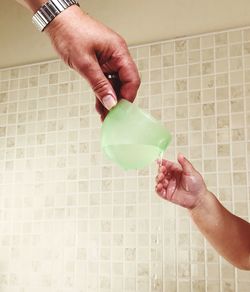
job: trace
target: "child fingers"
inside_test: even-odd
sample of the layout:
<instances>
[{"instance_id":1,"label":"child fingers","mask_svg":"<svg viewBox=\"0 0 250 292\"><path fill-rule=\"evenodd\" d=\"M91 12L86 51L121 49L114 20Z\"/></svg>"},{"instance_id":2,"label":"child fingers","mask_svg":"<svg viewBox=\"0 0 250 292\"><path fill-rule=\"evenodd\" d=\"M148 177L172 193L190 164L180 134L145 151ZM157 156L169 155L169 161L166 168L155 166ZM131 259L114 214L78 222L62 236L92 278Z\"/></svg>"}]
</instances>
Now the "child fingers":
<instances>
[{"instance_id":1,"label":"child fingers","mask_svg":"<svg viewBox=\"0 0 250 292\"><path fill-rule=\"evenodd\" d=\"M166 191L167 190L163 189L160 194L161 197L165 199L166 199Z\"/></svg>"},{"instance_id":2,"label":"child fingers","mask_svg":"<svg viewBox=\"0 0 250 292\"><path fill-rule=\"evenodd\" d=\"M158 172L165 173L166 173L167 169L166 166L160 166L158 170Z\"/></svg>"},{"instance_id":3,"label":"child fingers","mask_svg":"<svg viewBox=\"0 0 250 292\"><path fill-rule=\"evenodd\" d=\"M170 180L164 179L163 184L163 188L166 189L168 187L169 181Z\"/></svg>"},{"instance_id":4,"label":"child fingers","mask_svg":"<svg viewBox=\"0 0 250 292\"><path fill-rule=\"evenodd\" d=\"M166 191L161 185L160 188L157 184L156 189L156 191L159 196L165 199L166 199Z\"/></svg>"},{"instance_id":5,"label":"child fingers","mask_svg":"<svg viewBox=\"0 0 250 292\"><path fill-rule=\"evenodd\" d=\"M160 193L163 189L163 184L162 183L158 183L155 188L157 193Z\"/></svg>"},{"instance_id":6,"label":"child fingers","mask_svg":"<svg viewBox=\"0 0 250 292\"><path fill-rule=\"evenodd\" d=\"M160 165L166 165L167 164L167 160L163 159L157 159L158 160L156 162Z\"/></svg>"},{"instance_id":7,"label":"child fingers","mask_svg":"<svg viewBox=\"0 0 250 292\"><path fill-rule=\"evenodd\" d=\"M157 183L161 182L164 178L164 174L163 173L159 173L156 177L155 179Z\"/></svg>"},{"instance_id":8,"label":"child fingers","mask_svg":"<svg viewBox=\"0 0 250 292\"><path fill-rule=\"evenodd\" d=\"M157 162L159 166L159 168L162 167L166 167L167 168L171 167L172 164L175 164L173 162L163 159L162 160L158 159Z\"/></svg>"}]
</instances>

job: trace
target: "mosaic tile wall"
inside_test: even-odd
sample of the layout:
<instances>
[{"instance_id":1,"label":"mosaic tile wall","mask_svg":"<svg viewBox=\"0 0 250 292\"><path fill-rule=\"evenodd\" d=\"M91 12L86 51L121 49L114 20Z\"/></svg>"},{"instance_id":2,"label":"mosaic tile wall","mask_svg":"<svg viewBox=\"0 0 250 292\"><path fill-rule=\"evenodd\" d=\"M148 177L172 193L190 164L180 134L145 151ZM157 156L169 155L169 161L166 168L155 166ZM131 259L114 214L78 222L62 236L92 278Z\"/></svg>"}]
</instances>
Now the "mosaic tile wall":
<instances>
[{"instance_id":1,"label":"mosaic tile wall","mask_svg":"<svg viewBox=\"0 0 250 292\"><path fill-rule=\"evenodd\" d=\"M155 165L140 171L124 172L104 158L100 149L100 122L94 108L94 98L85 81L59 61L0 70L0 292L7 292L136 292L220 292L250 292L250 274L236 269L219 257L210 245L205 241L191 221L186 210L162 200L154 194ZM130 50L137 63L142 77L142 84L136 102L163 122L173 135L173 140L165 156L174 161L178 152L183 152L204 175L209 189L215 192L223 204L240 216L249 220L250 211L249 207L250 125L250 28L234 30L134 47Z\"/></svg>"}]
</instances>

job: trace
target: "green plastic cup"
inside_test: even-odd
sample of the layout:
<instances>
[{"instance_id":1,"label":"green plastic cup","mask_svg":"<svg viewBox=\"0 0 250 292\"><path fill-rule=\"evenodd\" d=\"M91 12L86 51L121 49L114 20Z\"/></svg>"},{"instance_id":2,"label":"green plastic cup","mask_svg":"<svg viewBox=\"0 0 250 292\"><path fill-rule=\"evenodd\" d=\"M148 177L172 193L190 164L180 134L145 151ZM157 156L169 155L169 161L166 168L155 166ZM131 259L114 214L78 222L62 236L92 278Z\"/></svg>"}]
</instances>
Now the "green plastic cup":
<instances>
[{"instance_id":1,"label":"green plastic cup","mask_svg":"<svg viewBox=\"0 0 250 292\"><path fill-rule=\"evenodd\" d=\"M134 169L140 169L146 167L159 157L165 151L171 140L171 136L167 129L158 121L134 104L122 99L118 103L107 115L102 125L101 134L101 145L103 150L109 158L125 170Z\"/></svg>"}]
</instances>

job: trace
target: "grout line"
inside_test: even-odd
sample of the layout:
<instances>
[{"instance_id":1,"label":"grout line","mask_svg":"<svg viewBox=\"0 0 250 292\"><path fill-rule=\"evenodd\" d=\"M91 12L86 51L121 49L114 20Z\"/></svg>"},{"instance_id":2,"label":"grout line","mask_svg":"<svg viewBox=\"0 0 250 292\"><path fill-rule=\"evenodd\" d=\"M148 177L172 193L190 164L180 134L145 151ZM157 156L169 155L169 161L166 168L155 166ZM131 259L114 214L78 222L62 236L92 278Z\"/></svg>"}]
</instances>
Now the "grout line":
<instances>
[{"instance_id":1,"label":"grout line","mask_svg":"<svg viewBox=\"0 0 250 292\"><path fill-rule=\"evenodd\" d=\"M234 214L235 206L234 185L233 174L233 152L232 147L233 149L232 130L232 114L231 99L232 101L231 94L231 69L230 48L228 44L227 56L228 72L228 85L229 95L228 99L229 113L229 134L230 154L230 177L231 181L232 199L232 203L231 210ZM234 267L234 276L235 292L237 292L237 291L236 282L237 284L236 275L236 270ZM220 264L222 267L222 258L220 255ZM221 277L221 281L220 281L222 284L222 274ZM222 287L221 288L223 291L223 285L221 284ZM228 38L228 33L227 36Z\"/></svg>"},{"instance_id":2,"label":"grout line","mask_svg":"<svg viewBox=\"0 0 250 292\"><path fill-rule=\"evenodd\" d=\"M149 242L150 250L152 250L152 196L150 196L149 201ZM150 253L150 257L149 274L149 289L152 290L154 283L153 281L155 277L153 276L156 276L152 274L153 269L152 266L153 263L152 258L152 253ZM148 65L149 79L150 81L151 71L151 60L150 47L149 47L147 56L149 60ZM152 177L151 166L149 169L149 175L150 179L149 183L149 187L152 189ZM149 112L150 110L151 100L148 97L148 102ZM148 89L150 94L151 88L151 83L149 82L149 87ZM141 291L137 291L135 292L139 292Z\"/></svg>"},{"instance_id":3,"label":"grout line","mask_svg":"<svg viewBox=\"0 0 250 292\"><path fill-rule=\"evenodd\" d=\"M189 39L210 36L217 34L228 32L233 32L242 31L250 28L249 24L246 26L241 26L236 28L226 29L216 31L208 32L209 33L194 34L189 36L179 37L174 37L166 40L162 40L154 42L149 42L144 44L134 45L128 46L129 49L139 48L153 45L162 44L163 44L174 41L189 40ZM9 69L24 68L32 66L47 64L50 64L62 61L58 58L56 58L51 60L38 62L22 65L5 67L1 68L0 67L0 72ZM65 64L63 63L65 67L66 65Z\"/></svg>"},{"instance_id":4,"label":"grout line","mask_svg":"<svg viewBox=\"0 0 250 292\"><path fill-rule=\"evenodd\" d=\"M175 205L174 207L175 211L174 213L175 217L175 251L176 275L176 287L177 291L175 292L183 292L178 289L180 289L179 285L178 268L178 247L177 249L178 243L178 229L177 210L178 206ZM173 94L174 98L174 107L176 111L177 102L176 101L177 94L176 93L176 66L175 68L176 61L175 44L173 44L174 49L173 58L173 64L174 64L173 68L174 74L173 73L174 90ZM176 151L177 144L176 137L176 112L174 121L175 127L175 131L174 136L175 134L174 143L174 148L175 158L177 154Z\"/></svg>"},{"instance_id":5,"label":"grout line","mask_svg":"<svg viewBox=\"0 0 250 292\"><path fill-rule=\"evenodd\" d=\"M20 84L23 79L27 80L31 78L39 78L39 75L43 77L48 76L52 74L61 74L59 73L51 73L41 74L37 73L36 75L30 76L26 76L22 78L19 77L15 78L11 78L0 80L3 82L9 82L7 92L11 92L30 90L34 90L42 88L47 88L53 86L59 86L67 84L75 84L79 83L81 84L85 84L85 80L79 76L78 79L72 80L67 80L59 81L55 83L51 83L39 84L39 81L36 86L28 85L24 87L20 87ZM170 68L181 68L184 64L180 64L182 65L168 66L163 67L163 66L156 67L151 71L155 71ZM82 89L77 91L70 92L73 94L82 94L83 91L87 93L92 94L91 89L86 89ZM213 73L205 74L206 77L220 75L229 73L227 71L221 71L217 73L215 72ZM45 96L40 98L46 98L61 95L68 95L69 92L65 93L58 93L52 94L50 93ZM199 65L202 63L212 63L212 60L202 61L199 62L189 63L191 65ZM153 84L158 84L160 81L149 81L151 80L142 82L142 84L146 85ZM18 86L14 87L14 89L10 88L10 83L13 81L18 81ZM224 57L220 58L215 58L216 61L227 61L227 58ZM234 57L230 57L230 60L238 59L243 56L236 56ZM200 49L196 50L192 50L191 52L197 52L201 53L204 49ZM190 76L190 78L201 77L201 74L199 74ZM143 69L145 70L140 70L140 73L144 73L150 71L147 69ZM230 72L237 72L240 70L234 69ZM176 77L176 80L180 80L184 77ZM225 45L220 47L226 47ZM167 54L170 56L173 54ZM237 85L237 83L235 83L234 86ZM218 86L219 88L224 86ZM6 92L2 90L0 92ZM182 91L186 93L186 90ZM179 90L178 93L182 93ZM154 94L157 96L160 94ZM237 44L242 44L241 42ZM35 97L31 99L36 99ZM238 85L242 85L240 83ZM24 100L28 100L28 98ZM143 98L143 96L140 97Z\"/></svg>"},{"instance_id":6,"label":"grout line","mask_svg":"<svg viewBox=\"0 0 250 292\"><path fill-rule=\"evenodd\" d=\"M231 73L234 71L231 71L231 67L230 48L228 44L227 60L228 66L228 83L229 95L228 99L229 113L229 124L230 152L230 176L231 180L232 198L232 213L236 212L235 211L235 200L234 185L233 166L233 152L232 148L233 148L232 128L232 114L231 99L232 101L231 92ZM234 278L235 292L237 292L238 291L237 286L237 271L235 267L234 269ZM242 55L241 58L244 59L244 55ZM242 32L241 30L241 34L242 36ZM220 259L222 259L221 256ZM228 33L227 36L228 38ZM242 41L243 43L243 38Z\"/></svg>"},{"instance_id":7,"label":"grout line","mask_svg":"<svg viewBox=\"0 0 250 292\"><path fill-rule=\"evenodd\" d=\"M216 135L215 136L216 154L216 193L216 197L220 196L219 195L219 184L218 171L219 167L218 160L218 132L217 123L218 109L216 100L217 96L216 90L217 88L217 84L215 84L215 107L216 127L215 131ZM221 292L223 292L222 289L223 289L222 282L221 262L221 258L220 255L218 255L219 259L219 288ZM216 60L217 62L216 56L215 43L214 44L214 65L215 73L217 68L216 65ZM207 242L205 239L206 251L207 251ZM226 58L225 59L228 63L228 59ZM207 252L206 253L206 261L207 259ZM216 78L215 81L216 83ZM215 40L213 41L215 42ZM227 46L228 48L228 45ZM228 55L227 56L228 58ZM229 101L229 98L228 99Z\"/></svg>"},{"instance_id":8,"label":"grout line","mask_svg":"<svg viewBox=\"0 0 250 292\"><path fill-rule=\"evenodd\" d=\"M162 292L165 292L165 289L167 289L165 282L165 269L166 271L165 262L165 236L166 238L165 231L165 224L166 220L165 211L165 203L162 199L161 206L162 216L161 229L162 227L161 234L162 253ZM163 105L164 83L163 76L164 72L163 67L162 48L162 44L161 46L161 69L160 74L161 78L160 83L161 81L161 105ZM164 123L163 118L163 106L161 106L161 122ZM161 161L161 165L162 163L164 153L161 153L161 158L160 156Z\"/></svg>"},{"instance_id":9,"label":"grout line","mask_svg":"<svg viewBox=\"0 0 250 292\"><path fill-rule=\"evenodd\" d=\"M149 45L156 45L160 43L167 43L173 41L177 41L188 40L194 38L200 38L204 37L211 36L218 34L230 32L235 32L248 29L250 28L249 24L245 26L238 26L240 27L226 29L213 31L210 32L197 34L193 34L189 36L173 37L166 40L162 40L154 42L151 42L143 44L129 46L130 49L143 47Z\"/></svg>"},{"instance_id":10,"label":"grout line","mask_svg":"<svg viewBox=\"0 0 250 292\"><path fill-rule=\"evenodd\" d=\"M186 48L187 56L187 66L186 70L187 86L187 120L188 126L187 124L188 142L188 151L187 156L188 154L188 159L190 159L190 150L191 142L190 144L191 139L190 124L190 109L189 96L190 88L189 77L190 79L189 72L189 68L190 64L189 59L189 55L188 53L190 52L189 48ZM188 217L189 223L189 253L188 251L189 256L189 260L190 278L190 291L193 292L193 287L192 282L193 282L192 263L192 230L191 226L192 222L190 216ZM200 49L199 52L200 53L201 53Z\"/></svg>"},{"instance_id":11,"label":"grout line","mask_svg":"<svg viewBox=\"0 0 250 292\"><path fill-rule=\"evenodd\" d=\"M245 145L246 143L245 154L246 160L247 184L246 189L247 187L247 202L248 216L248 220L250 220L250 201L248 197L248 192L250 179L249 174L248 155L249 157L248 150L248 139L247 120L247 116L248 110L247 112L246 94L246 88L245 88L247 83L246 82L245 73L243 76L243 85L244 105L244 110L245 114L244 119L244 124L245 132L244 130L245 138ZM245 72L246 68L245 59L243 56L242 59L243 72ZM244 44L244 31L242 31L242 44ZM244 47L243 49L243 55L244 53Z\"/></svg>"},{"instance_id":12,"label":"grout line","mask_svg":"<svg viewBox=\"0 0 250 292\"><path fill-rule=\"evenodd\" d=\"M203 109L202 104L204 104L203 99L203 80L201 77L200 83L200 91L201 97L200 95L201 101L200 109L201 111L201 120L202 138L201 156L202 162L202 174L204 178L204 149L203 136L204 126L203 119L204 121L203 113ZM207 278L208 274L207 263L207 242L205 238L204 238L203 242L204 254L204 261L205 259L204 267L205 285L205 292L207 292ZM201 75L202 77L202 63L202 50L200 50L200 69ZM215 56L214 43L213 45L213 49L214 51L213 55L213 59L212 61L214 66L215 60ZM200 45L201 47L201 42Z\"/></svg>"},{"instance_id":13,"label":"grout line","mask_svg":"<svg viewBox=\"0 0 250 292\"><path fill-rule=\"evenodd\" d=\"M3 160L5 163L13 159L7 157L7 151L13 151L13 155L15 156L15 152L18 148L22 148L26 151L30 149L34 149L34 157L25 156L24 158L20 159L12 158L18 162L17 164L15 161L13 169L14 173L11 177L10 170L8 173L9 181L0 184L3 186L8 186L15 182L15 175L18 173L26 173L20 171L19 161L23 161L32 160L35 166L33 170L37 171L41 169L42 171L47 170L43 165L39 167L39 161L44 157L41 153L42 147L44 147L44 151L49 146L48 141L48 135L45 136L45 145L32 144L30 148L26 141L28 141L27 137L43 134L43 133L47 134L48 131L43 132L35 132L30 135L27 134L20 136L26 138L23 145L16 146L12 148L8 148L5 144L2 149L6 150L5 155ZM166 264L164 260L165 250L165 230L164 226L166 221L165 214L164 210L165 204L163 203L159 205L160 209L163 213L161 217L157 218L157 222L162 229L161 235L159 231L152 230L153 223L152 212L152 205L154 205L151 196L148 201L149 213L149 247L153 247L151 242L152 232L154 232L157 237L160 236L160 243L163 246L156 246L156 251L158 249L162 251L162 260L152 262L151 260L149 263L149 277L148 281L152 286L153 278L151 274L153 269L152 268L155 264L159 264L162 269L162 288L163 292L167 286L164 281L165 280L164 269ZM232 139L232 117L235 115L231 113L231 100L229 95L227 100L230 111L229 112L230 125L228 130L230 139L230 155L227 157L230 161L230 166L231 172L223 172L226 173L230 173L231 177L232 191L232 201L229 202L232 203L232 207L235 208L235 195L233 177L233 159L238 156L236 155L233 156ZM175 255L176 282L177 291L180 291L179 281L184 279L179 279L178 270L178 261L180 253L178 249L178 236L180 231L178 217L178 207L174 206L175 216L174 220L176 229L174 234L176 243L175 246L176 247L174 251ZM114 285L112 279L116 278L113 272L113 251L114 245L113 241L114 227L114 221L111 217L111 241L110 246L111 250L110 252L111 256L110 261L108 261L110 272L110 279L111 291ZM192 253L191 249L193 241L192 236L192 232L191 223L189 220L189 254L190 260L188 264L190 271L190 277L186 279L188 280L190 285L190 290L193 291L192 280L196 281L196 280L192 272L192 264L191 259ZM189 82L187 82L188 89L185 91L187 95L187 100L188 128L187 132L188 138L188 147L186 147L190 157L191 149L190 140L191 134L197 131L190 131L190 105L188 94L190 91L189 85L190 86ZM208 286L207 288L208 280L207 278L208 274L207 263L208 258L207 249L207 242L208 241L204 240L204 246L205 265L204 269L205 277L205 292L207 292ZM79 205L79 196L77 196L76 203L70 206L70 208L76 208L76 218L72 217L70 219L64 218L64 222L75 223L76 233L77 231L77 225L79 220L77 216L77 208ZM94 233L89 233L92 220L96 220L96 218L90 218L88 213L87 221L89 221L87 225L87 250L91 248L91 243L89 240ZM244 104L244 122L244 129L246 137L245 138L245 143L247 140L247 120L246 99L245 86L244 88L244 96L243 100ZM89 144L90 152L86 154L92 153L96 154L101 152L94 152L95 142L98 142L90 134L86 140ZM230 91L231 85L230 73L234 71L230 71L230 62L232 59L229 54L230 42L227 45L228 50L226 59L229 67L228 73L228 88ZM137 278L138 267L137 269L138 259L138 252L139 248L138 243L138 229L136 224L136 234L135 232L136 240L136 246L135 244L136 252L136 259L134 263L135 265L136 276ZM217 148L215 153L216 163L216 189L218 195L219 185L219 178L218 169L219 161ZM136 178L134 173L130 174L126 174L126 178L132 178L136 179L136 185L135 189L138 198L139 184L139 177L137 172ZM219 263L215 263L219 266L220 287L220 291L224 290L223 289L222 280L222 261L220 256L219 259ZM86 165L89 167L88 172L88 179L82 179L82 181L87 181L92 182L97 180L91 177L91 161ZM59 131L49 132L49 134L58 135L58 133L65 135L68 135L69 132L74 131L70 128L66 127L65 131L61 132ZM202 143L200 144L196 144L195 146L201 145L202 172L204 173L204 144ZM66 161L70 160L71 156L67 150L66 154L63 153L57 156L47 157L50 158L56 159L61 157L66 156ZM149 186L152 191L153 189L153 179L153 169L152 166L149 170L149 175L150 179ZM209 88L202 88L203 76L201 71L200 78L200 85L201 99L203 99L203 91L209 90ZM201 112L201 136L204 129L204 123L202 108L203 101L199 104ZM58 141L58 136L56 138L55 144L59 146L64 145L69 145L70 142L68 137L65 142ZM100 231L101 231L101 220L106 218L102 218L101 212L101 206L108 206L101 202L100 208L98 204L100 214L98 218ZM91 115L85 115L89 118L91 127L87 128L83 130L91 131L88 129L93 128L94 119L93 118L94 115L90 114ZM177 97L179 92L174 91L173 95L175 97L173 109L174 110L181 105L177 104ZM120 193L120 192L124 193L124 191L114 190L114 183L112 182L111 196L113 200L115 194ZM34 125L35 130L38 130L40 121L35 120L33 124L32 120L29 124L24 123L25 126L34 124ZM43 213L43 218L40 220L36 220L32 219L31 223L46 222L51 222L51 218L45 220ZM215 116L213 117L217 122L218 114L218 110L219 106L215 99L214 103L215 105ZM96 236L99 241L97 246L98 250L98 254L100 255L101 239L101 232ZM61 246L63 247L62 254L63 252L63 269L65 270L66 251L65 246ZM236 292L238 291L237 282L238 277L238 273L235 268L234 279ZM177 66L173 66L174 74L173 81L175 85L177 80L182 78L176 78L177 72ZM12 115L18 115L20 112L19 103L21 99L20 98L16 101L18 105L17 111L13 113L6 113ZM77 141L73 141L72 144L80 144L80 133L82 129L79 128L77 132L78 134ZM81 195L89 196L97 191L90 190L92 184L89 184L89 191ZM214 131L216 135L215 140L215 146L218 146L218 132L217 125ZM67 208L67 205L59 206L46 207L46 210L52 208L53 210L57 208ZM247 188L249 183L248 162L246 162L247 178ZM119 175L115 177L114 168L112 167L112 178L124 178ZM97 275L101 276L100 275L101 266L101 262L98 261L98 271ZM18 123L13 124L6 122L6 127L9 126L17 127ZM174 151L176 156L176 149L178 146L176 140L174 138ZM243 69L242 69L245 73L245 58L242 54ZM21 224L28 222L29 224L30 220L29 219L25 220L22 216ZM61 222L61 218L52 218L53 222ZM86 263L87 275L89 274L88 259L87 257ZM248 212L248 217L250 214L250 204L248 200L247 204ZM176 135L176 125L178 120L175 117L174 121L175 131L175 137ZM71 182L75 183L79 180L78 176L77 179L66 182L66 184ZM11 223L14 229L14 222L19 222L15 217ZM216 62L215 53L214 49L214 56L213 63L215 69ZM105 194L109 192L101 189L99 194ZM152 95L150 95L151 99L149 100L150 104L150 109L152 109L151 105L153 100ZM56 179L60 176L52 181L54 182L58 182L62 181L65 182L65 180ZM19 207L12 207L7 211L14 211ZM124 217L123 221L124 233L125 229L126 217ZM76 241L76 248L75 253L77 253L77 238L78 234L75 235ZM79 169L80 164L81 160L79 159L77 162L77 168ZM61 170L61 168L55 167L48 170ZM154 82L148 81L149 89ZM6 135L6 141L8 137L15 137L20 138L16 135L10 136ZM162 96L163 94L163 80L161 80ZM52 179L47 179L46 177L45 183L47 182L51 183ZM135 219L137 222L140 218L137 213ZM100 277L98 283L98 291L100 291ZM122 264L125 272L125 258ZM173 52L174 60L176 60L176 52ZM247 157L248 152L246 147L245 152L245 157ZM136 282L136 291L139 289L137 280ZM213 87L214 92L218 88L215 83L214 89ZM68 170L75 167L71 166L64 169ZM245 74L243 77L243 84L245 85ZM35 110L36 116L38 111L38 106ZM123 286L125 290L125 282L123 278ZM202 60L199 61L200 67L202 66ZM189 61L187 59L187 71L188 69ZM73 119L79 119L80 116L76 117L71 118ZM109 164L102 163L101 166L105 166ZM201 57L202 50L198 50ZM215 78L217 74L210 74ZM191 77L187 76L187 81L189 81ZM63 273L66 277L67 272L63 271ZM65 234L66 230L62 230L62 233ZM52 108L49 108L49 110L58 108L56 107ZM31 110L25 113L35 112ZM0 118L6 116L6 114L0 116ZM25 199L22 193L22 201ZM22 212L28 209L22 208ZM152 257L150 253L149 257L150 261ZM149 73L151 68L151 65L149 65ZM45 123L49 121L48 119L45 119ZM163 66L161 66L161 71L163 71ZM5 139L0 138L0 142ZM132 232L127 232L130 234L135 234ZM20 236L25 236L22 232ZM76 278L76 268L75 270L75 280ZM231 277L229 281L234 281ZM242 29L241 33L242 35L244 31ZM93 275L92 273L90 279L92 279ZM80 103L75 105L78 107ZM213 48L216 48L214 43ZM242 46L244 43L242 39ZM80 156L79 152L76 153ZM217 35L214 32L213 35ZM205 75L206 77L211 75ZM161 109L161 115L162 113L162 107ZM29 186L27 183L25 186ZM223 185L219 186L223 188ZM76 194L79 195L77 191ZM24 227L22 224L22 229ZM123 241L123 246L125 245ZM10 105L12 102L9 102ZM83 153L84 156L86 153ZM74 157L74 154L71 155ZM148 58L150 59L150 55ZM48 106L46 109L48 110ZM21 184L19 183L17 186ZM125 215L125 209L124 212Z\"/></svg>"},{"instance_id":14,"label":"grout line","mask_svg":"<svg viewBox=\"0 0 250 292\"><path fill-rule=\"evenodd\" d=\"M242 55L241 57L242 61L243 81L242 80L243 86L243 90L244 114L244 132L245 138L244 136L245 148L246 170L246 186L247 190L246 192L248 196L249 182L249 176L248 159L247 140L247 117L246 98L246 89L245 91L246 81L245 74L246 68L244 50L244 30L241 31L242 43ZM236 292L240 292L238 286L238 269L236 268L234 268L235 274L234 272L235 290ZM249 220L250 208L250 203L247 195L247 204L248 218ZM230 118L231 120L231 116L230 114Z\"/></svg>"}]
</instances>

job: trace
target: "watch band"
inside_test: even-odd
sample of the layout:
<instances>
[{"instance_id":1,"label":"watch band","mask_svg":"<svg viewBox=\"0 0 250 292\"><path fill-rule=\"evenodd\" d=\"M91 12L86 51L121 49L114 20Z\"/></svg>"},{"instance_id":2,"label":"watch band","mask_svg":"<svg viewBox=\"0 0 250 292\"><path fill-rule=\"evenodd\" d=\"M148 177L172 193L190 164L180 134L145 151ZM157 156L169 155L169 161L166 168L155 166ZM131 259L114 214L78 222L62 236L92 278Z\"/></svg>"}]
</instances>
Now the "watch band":
<instances>
[{"instance_id":1,"label":"watch band","mask_svg":"<svg viewBox=\"0 0 250 292\"><path fill-rule=\"evenodd\" d=\"M73 5L78 5L79 7L79 3L75 0L49 0L42 6L41 6L39 10L33 15L32 20L32 21L38 29L39 31L43 31L45 28L56 16L69 7Z\"/></svg>"}]
</instances>

